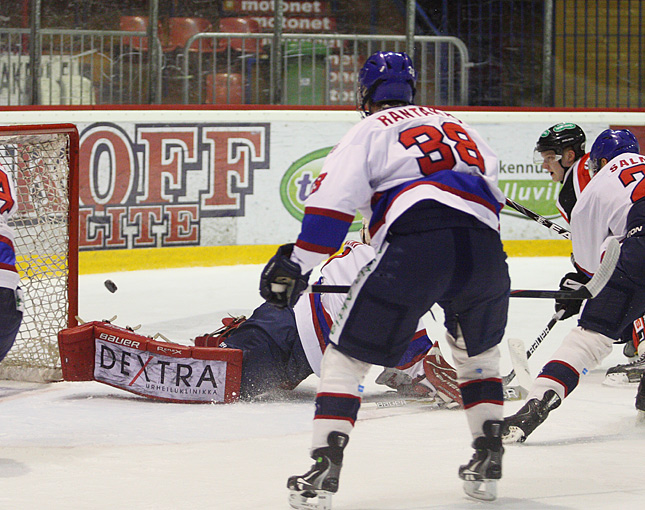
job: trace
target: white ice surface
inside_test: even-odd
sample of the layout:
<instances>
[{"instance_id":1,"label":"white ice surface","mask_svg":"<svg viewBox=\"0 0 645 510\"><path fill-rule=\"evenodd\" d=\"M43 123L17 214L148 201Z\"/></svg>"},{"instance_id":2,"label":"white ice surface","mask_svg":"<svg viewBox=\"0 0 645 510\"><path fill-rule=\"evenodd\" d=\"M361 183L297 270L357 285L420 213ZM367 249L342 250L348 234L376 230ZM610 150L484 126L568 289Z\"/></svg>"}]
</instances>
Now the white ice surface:
<instances>
[{"instance_id":1,"label":"white ice surface","mask_svg":"<svg viewBox=\"0 0 645 510\"><path fill-rule=\"evenodd\" d=\"M0 509L218 509L287 509L286 478L310 468L308 453L316 378L312 375L294 393L290 401L223 405L190 405L153 402L98 383L56 383L8 396L12 383L0 382L5 397L0 400ZM641 509L645 495L642 483L645 424L638 422L634 404L636 385L616 388L601 385L607 367L624 362L619 345L601 366L583 378L579 387L523 445L508 445L504 459L504 476L498 487L499 499L491 504L472 501L463 494L456 468L471 457L470 438L463 411L423 411L418 408L379 410L365 406L347 448L339 492L334 498L334 510L503 508L508 509ZM198 334L215 330L224 315L247 313L262 302L257 290L260 265L134 272L83 276L80 283L80 316L86 320L102 320L117 315L116 325L142 325L140 332L151 335L158 332L183 344ZM566 258L510 258L513 288L554 288L570 266ZM553 314L551 300L512 299L507 337L520 336L528 347ZM534 375L575 322L572 318L556 326L529 362ZM426 324L431 336L441 342L448 358L439 308L434 310L437 323L428 314ZM383 391L372 382L379 371L375 367L368 376L366 393ZM511 368L505 342L502 346L502 372L507 373ZM111 295L102 284L109 277L118 285L118 291ZM522 403L507 403L506 414L516 411Z\"/></svg>"}]
</instances>

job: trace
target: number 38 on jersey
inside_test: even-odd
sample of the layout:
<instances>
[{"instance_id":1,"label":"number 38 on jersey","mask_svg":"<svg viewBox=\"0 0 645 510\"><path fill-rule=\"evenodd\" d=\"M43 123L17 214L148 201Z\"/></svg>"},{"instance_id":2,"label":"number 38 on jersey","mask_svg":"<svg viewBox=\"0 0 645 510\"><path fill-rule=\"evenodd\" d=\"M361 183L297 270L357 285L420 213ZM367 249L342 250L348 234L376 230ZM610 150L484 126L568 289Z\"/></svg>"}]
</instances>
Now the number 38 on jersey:
<instances>
[{"instance_id":1,"label":"number 38 on jersey","mask_svg":"<svg viewBox=\"0 0 645 510\"><path fill-rule=\"evenodd\" d=\"M476 144L462 126L453 122L444 122L440 128L435 126L423 125L410 128L403 131L399 134L399 142L407 149L417 146L423 155L417 158L418 165L422 174L427 175L443 170L452 170L461 161L467 165L477 167L481 173L485 174L485 165L484 160Z\"/></svg>"}]
</instances>

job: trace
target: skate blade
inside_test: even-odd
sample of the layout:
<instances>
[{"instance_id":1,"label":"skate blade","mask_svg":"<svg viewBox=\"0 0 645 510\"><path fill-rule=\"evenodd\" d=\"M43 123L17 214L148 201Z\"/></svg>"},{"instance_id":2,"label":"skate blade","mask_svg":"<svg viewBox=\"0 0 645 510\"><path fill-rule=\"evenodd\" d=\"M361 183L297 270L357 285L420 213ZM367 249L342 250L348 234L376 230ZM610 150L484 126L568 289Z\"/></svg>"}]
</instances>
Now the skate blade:
<instances>
[{"instance_id":1,"label":"skate blade","mask_svg":"<svg viewBox=\"0 0 645 510\"><path fill-rule=\"evenodd\" d=\"M289 504L292 509L301 510L331 510L331 506L332 494L328 493L318 493L316 498L306 498L296 491L290 491L289 498Z\"/></svg>"},{"instance_id":2,"label":"skate blade","mask_svg":"<svg viewBox=\"0 0 645 510\"><path fill-rule=\"evenodd\" d=\"M497 497L497 487L496 480L487 480L469 481L464 481L463 486L464 492L469 496L475 499L486 501L494 501Z\"/></svg>"},{"instance_id":3,"label":"skate blade","mask_svg":"<svg viewBox=\"0 0 645 510\"><path fill-rule=\"evenodd\" d=\"M628 378L627 374L623 373L613 373L611 374L607 374L604 379L602 384L608 386L617 387L626 386L632 383ZM635 383L640 382L638 380L632 382Z\"/></svg>"},{"instance_id":4,"label":"skate blade","mask_svg":"<svg viewBox=\"0 0 645 510\"><path fill-rule=\"evenodd\" d=\"M504 444L515 443L520 443L524 442L526 438L523 431L518 427L514 426L510 426L508 433L502 436L502 441Z\"/></svg>"},{"instance_id":5,"label":"skate blade","mask_svg":"<svg viewBox=\"0 0 645 510\"><path fill-rule=\"evenodd\" d=\"M636 423L640 425L645 425L645 411L642 410L638 410L637 413Z\"/></svg>"}]
</instances>

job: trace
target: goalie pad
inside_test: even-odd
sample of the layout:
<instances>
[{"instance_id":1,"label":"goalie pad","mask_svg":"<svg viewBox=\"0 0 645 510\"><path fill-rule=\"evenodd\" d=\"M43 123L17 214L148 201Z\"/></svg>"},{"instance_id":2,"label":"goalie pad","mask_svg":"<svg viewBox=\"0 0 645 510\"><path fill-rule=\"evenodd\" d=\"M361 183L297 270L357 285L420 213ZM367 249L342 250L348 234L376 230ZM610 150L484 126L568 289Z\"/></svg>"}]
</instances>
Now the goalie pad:
<instances>
[{"instance_id":1,"label":"goalie pad","mask_svg":"<svg viewBox=\"0 0 645 510\"><path fill-rule=\"evenodd\" d=\"M226 317L222 319L222 327L215 331L209 334L198 336L194 339L195 345L199 347L220 347L223 342L225 344L221 347L226 347L225 341L240 325L246 321L246 317L242 315L237 317Z\"/></svg>"},{"instance_id":2,"label":"goalie pad","mask_svg":"<svg viewBox=\"0 0 645 510\"><path fill-rule=\"evenodd\" d=\"M633 322L631 326L626 329L621 336L620 342L614 342L617 343L626 343L623 352L626 357L634 357L638 355L639 347L641 344L645 345L645 316L641 316Z\"/></svg>"},{"instance_id":3,"label":"goalie pad","mask_svg":"<svg viewBox=\"0 0 645 510\"><path fill-rule=\"evenodd\" d=\"M94 321L60 331L58 337L63 377L67 381L88 381L93 380L149 398L172 402L191 403L229 403L239 400L242 365L242 350L236 349L186 346L179 344L158 341L106 322Z\"/></svg>"},{"instance_id":4,"label":"goalie pad","mask_svg":"<svg viewBox=\"0 0 645 510\"><path fill-rule=\"evenodd\" d=\"M446 403L455 402L461 407L463 407L463 399L457 381L457 372L444 357L436 340L432 347L424 359L424 370L428 381L435 387L438 394Z\"/></svg>"}]
</instances>

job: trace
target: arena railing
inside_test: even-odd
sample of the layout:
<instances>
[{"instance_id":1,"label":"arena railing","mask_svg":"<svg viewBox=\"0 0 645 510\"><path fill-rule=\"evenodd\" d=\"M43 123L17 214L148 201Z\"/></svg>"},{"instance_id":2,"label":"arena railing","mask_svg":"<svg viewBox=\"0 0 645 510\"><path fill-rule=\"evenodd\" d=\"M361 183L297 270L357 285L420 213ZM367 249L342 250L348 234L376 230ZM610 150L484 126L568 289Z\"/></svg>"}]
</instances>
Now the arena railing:
<instances>
[{"instance_id":1,"label":"arena railing","mask_svg":"<svg viewBox=\"0 0 645 510\"><path fill-rule=\"evenodd\" d=\"M377 50L403 51L406 46L406 37L335 34L283 34L278 52L273 46L273 35L265 33L198 33L185 40L155 41L157 52L150 52L146 32L44 29L39 32L41 53L36 56L40 71L37 94L31 91L31 67L29 47L30 29L0 28L0 105L50 104L54 105L129 104L275 104L298 105L355 105L357 73L366 57ZM468 105L468 74L470 65L467 47L457 37L419 36L415 38L415 63L419 74L417 102L441 105ZM152 53L159 56L154 62L149 61Z\"/></svg>"},{"instance_id":2,"label":"arena railing","mask_svg":"<svg viewBox=\"0 0 645 510\"><path fill-rule=\"evenodd\" d=\"M40 74L37 104L52 104L56 105L73 104L143 104L154 102L148 89L151 77L159 95L162 89L161 79L165 56L161 50L161 43L157 41L159 59L151 65L148 59L147 32L74 30L42 29L40 33L41 53L38 57ZM29 44L30 30L26 29L1 28L0 33L0 76L4 77L0 82L0 105L23 105L32 104Z\"/></svg>"},{"instance_id":3,"label":"arena railing","mask_svg":"<svg viewBox=\"0 0 645 510\"><path fill-rule=\"evenodd\" d=\"M182 100L184 104L231 103L314 105L355 105L356 76L366 57L378 50L404 51L407 39L403 36L379 36L344 34L282 34L280 53L274 50L272 34L198 33L188 39L176 64L183 84ZM444 105L468 105L468 73L471 66L467 48L459 38L445 36L417 36L415 40L415 62L418 72L417 103Z\"/></svg>"}]
</instances>

